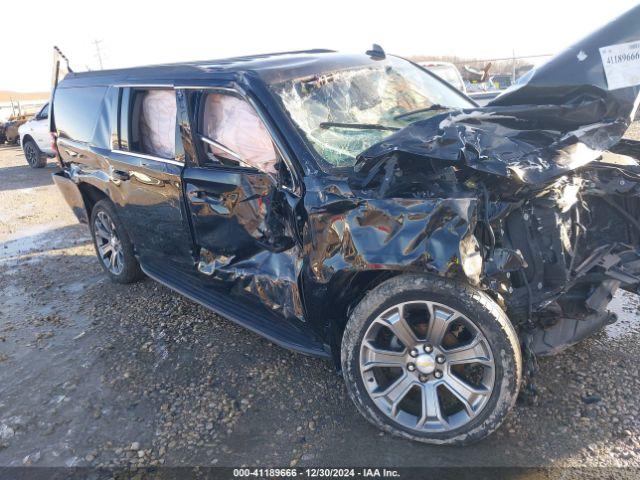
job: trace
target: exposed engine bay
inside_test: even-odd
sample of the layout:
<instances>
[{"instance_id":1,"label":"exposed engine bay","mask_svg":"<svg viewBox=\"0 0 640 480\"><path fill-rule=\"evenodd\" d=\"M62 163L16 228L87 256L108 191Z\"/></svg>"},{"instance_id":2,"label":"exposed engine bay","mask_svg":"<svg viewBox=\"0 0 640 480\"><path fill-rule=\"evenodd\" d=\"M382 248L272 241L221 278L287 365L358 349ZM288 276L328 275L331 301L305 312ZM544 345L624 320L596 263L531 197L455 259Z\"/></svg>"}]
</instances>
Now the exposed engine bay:
<instances>
[{"instance_id":1,"label":"exposed engine bay","mask_svg":"<svg viewBox=\"0 0 640 480\"><path fill-rule=\"evenodd\" d=\"M486 258L484 283L502 301L512 321L533 329L533 350L539 354L551 353L579 341L608 323L616 320L606 309L617 289L621 287L634 292L638 287L640 268L638 252L640 226L636 220L640 206L638 196L640 179L637 166L631 171L602 163L561 178L512 210L506 207L505 213L489 217L489 226L483 223L478 230L485 241L483 252Z\"/></svg>"},{"instance_id":2,"label":"exposed engine bay","mask_svg":"<svg viewBox=\"0 0 640 480\"><path fill-rule=\"evenodd\" d=\"M640 211L640 164L628 155L606 152L596 161L541 185L523 187L506 179L500 183L452 166L432 169L431 173L402 171L402 155L394 154L393 160L387 159L377 178L373 176L367 185L369 195L409 192L412 198L457 197L460 204L475 204L466 233L462 237L456 261L445 268L454 276L457 266L472 284L482 287L502 305L513 322L532 334L534 352L538 354L554 353L583 339L606 324L616 320L606 309L618 287L635 292L640 281L640 222L636 220ZM611 150L640 154L640 144L624 140ZM430 185L428 190L420 190L418 185ZM407 189L406 178L412 179ZM509 191L508 184L517 188ZM411 161L403 167L410 168Z\"/></svg>"}]
</instances>

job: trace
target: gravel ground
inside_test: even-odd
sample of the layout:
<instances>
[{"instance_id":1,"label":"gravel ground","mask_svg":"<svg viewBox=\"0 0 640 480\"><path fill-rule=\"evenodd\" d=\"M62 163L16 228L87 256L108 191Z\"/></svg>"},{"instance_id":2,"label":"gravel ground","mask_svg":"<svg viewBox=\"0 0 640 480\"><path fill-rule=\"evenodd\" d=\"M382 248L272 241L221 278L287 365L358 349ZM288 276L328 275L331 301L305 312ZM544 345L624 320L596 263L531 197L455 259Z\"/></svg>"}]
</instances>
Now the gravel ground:
<instances>
[{"instance_id":1,"label":"gravel ground","mask_svg":"<svg viewBox=\"0 0 640 480\"><path fill-rule=\"evenodd\" d=\"M396 439L377 431L358 415L331 363L288 352L183 298L149 279L129 287L110 283L101 272L85 225L78 225L49 177L56 165L37 171L28 168L19 149L0 145L0 466L252 465L389 466L640 466L640 377L637 366L640 349L640 304L634 295L622 294L614 300L620 322L559 356L542 359L537 384L542 398L537 406L518 405L501 429L486 441L464 448L432 447Z\"/></svg>"}]
</instances>

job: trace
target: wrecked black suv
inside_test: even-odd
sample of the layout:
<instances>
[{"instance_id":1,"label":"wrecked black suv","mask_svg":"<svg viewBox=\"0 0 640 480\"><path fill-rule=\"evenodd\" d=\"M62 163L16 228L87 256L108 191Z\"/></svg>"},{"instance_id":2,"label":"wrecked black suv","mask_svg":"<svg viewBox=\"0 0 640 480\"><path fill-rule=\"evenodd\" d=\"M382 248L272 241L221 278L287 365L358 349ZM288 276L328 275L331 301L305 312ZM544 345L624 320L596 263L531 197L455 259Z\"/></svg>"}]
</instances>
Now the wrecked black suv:
<instances>
[{"instance_id":1,"label":"wrecked black suv","mask_svg":"<svg viewBox=\"0 0 640 480\"><path fill-rule=\"evenodd\" d=\"M606 308L618 288L635 291L640 281L640 144L621 139L637 109L640 8L636 8L529 74L524 80L483 108L419 66L376 48L358 56L318 50L119 70L68 74L53 92L52 125L62 170L53 177L80 221L89 223L101 265L112 280L128 284L146 275L280 345L310 355L333 358L359 411L371 422L389 432L414 440L445 444L464 443L485 437L501 424L518 395L523 375L533 367L536 355L553 353L582 339L616 319Z\"/></svg>"}]
</instances>

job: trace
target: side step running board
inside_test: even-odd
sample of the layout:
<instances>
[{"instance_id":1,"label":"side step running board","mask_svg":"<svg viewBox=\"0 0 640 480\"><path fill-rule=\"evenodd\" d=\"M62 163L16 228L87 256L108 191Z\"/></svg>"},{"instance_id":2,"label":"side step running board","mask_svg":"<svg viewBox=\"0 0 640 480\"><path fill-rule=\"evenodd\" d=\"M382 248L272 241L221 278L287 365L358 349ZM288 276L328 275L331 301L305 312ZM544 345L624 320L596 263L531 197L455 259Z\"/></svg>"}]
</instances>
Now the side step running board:
<instances>
[{"instance_id":1,"label":"side step running board","mask_svg":"<svg viewBox=\"0 0 640 480\"><path fill-rule=\"evenodd\" d=\"M304 324L297 325L286 321L265 309L261 310L248 304L235 301L230 296L205 287L197 276L191 276L164 264L161 268L149 265L141 265L142 269L149 277L199 304L282 347L308 355L325 358L331 358L328 350Z\"/></svg>"}]
</instances>

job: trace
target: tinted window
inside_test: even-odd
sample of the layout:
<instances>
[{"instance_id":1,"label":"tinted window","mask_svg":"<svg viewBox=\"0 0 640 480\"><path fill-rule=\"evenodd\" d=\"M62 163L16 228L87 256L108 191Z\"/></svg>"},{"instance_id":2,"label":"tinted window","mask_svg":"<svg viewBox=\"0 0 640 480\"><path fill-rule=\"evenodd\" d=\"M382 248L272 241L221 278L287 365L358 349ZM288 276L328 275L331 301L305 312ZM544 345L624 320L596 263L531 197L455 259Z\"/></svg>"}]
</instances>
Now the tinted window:
<instances>
[{"instance_id":1,"label":"tinted window","mask_svg":"<svg viewBox=\"0 0 640 480\"><path fill-rule=\"evenodd\" d=\"M76 141L87 143L92 143L93 139L93 135L104 95L106 91L106 87L85 87L81 88L58 88L55 93L54 107L55 109L55 126L61 138L69 138Z\"/></svg>"},{"instance_id":2,"label":"tinted window","mask_svg":"<svg viewBox=\"0 0 640 480\"><path fill-rule=\"evenodd\" d=\"M177 112L175 90L159 89L142 90L136 89L130 102L129 143L129 150L168 159L175 159L176 133L176 116Z\"/></svg>"},{"instance_id":3,"label":"tinted window","mask_svg":"<svg viewBox=\"0 0 640 480\"><path fill-rule=\"evenodd\" d=\"M116 114L117 110L113 108L115 103L117 100L118 88L110 88L105 95L103 101L99 110L99 114L93 136L93 145L108 149L112 147L111 140L112 126L114 121L113 118Z\"/></svg>"}]
</instances>

